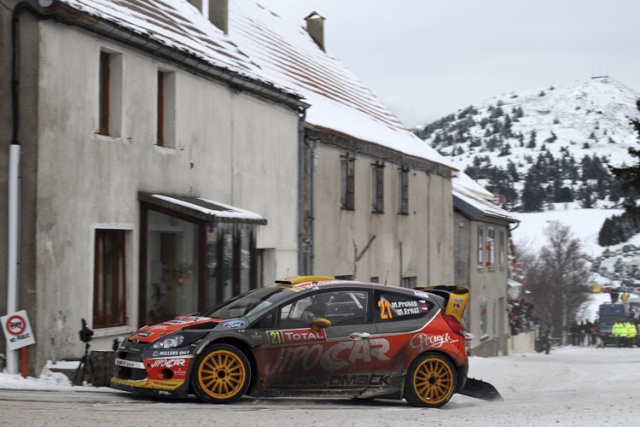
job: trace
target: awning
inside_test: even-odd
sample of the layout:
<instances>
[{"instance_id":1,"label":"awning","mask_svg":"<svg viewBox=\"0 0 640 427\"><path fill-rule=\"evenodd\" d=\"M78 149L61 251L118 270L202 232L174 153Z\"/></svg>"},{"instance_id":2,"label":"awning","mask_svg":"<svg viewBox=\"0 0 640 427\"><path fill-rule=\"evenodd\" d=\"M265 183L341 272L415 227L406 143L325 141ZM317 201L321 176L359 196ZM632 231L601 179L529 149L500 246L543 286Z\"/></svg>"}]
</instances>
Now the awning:
<instances>
[{"instance_id":1,"label":"awning","mask_svg":"<svg viewBox=\"0 0 640 427\"><path fill-rule=\"evenodd\" d=\"M522 287L522 283L515 281L511 279L508 279L507 282L508 286L511 287Z\"/></svg>"},{"instance_id":2,"label":"awning","mask_svg":"<svg viewBox=\"0 0 640 427\"><path fill-rule=\"evenodd\" d=\"M151 204L188 215L206 221L212 225L219 223L244 223L262 225L267 225L267 220L258 214L247 210L221 203L201 198L182 196L155 194L139 192L139 200Z\"/></svg>"}]
</instances>

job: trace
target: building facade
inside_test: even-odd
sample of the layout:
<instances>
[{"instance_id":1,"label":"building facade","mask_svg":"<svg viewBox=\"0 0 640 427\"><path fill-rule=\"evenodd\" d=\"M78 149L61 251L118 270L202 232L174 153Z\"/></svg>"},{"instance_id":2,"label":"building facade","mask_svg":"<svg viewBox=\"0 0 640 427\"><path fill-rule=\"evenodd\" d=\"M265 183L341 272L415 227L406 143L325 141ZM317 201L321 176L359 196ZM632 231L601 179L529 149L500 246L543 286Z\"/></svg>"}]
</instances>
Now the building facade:
<instances>
[{"instance_id":1,"label":"building facade","mask_svg":"<svg viewBox=\"0 0 640 427\"><path fill-rule=\"evenodd\" d=\"M159 11L153 6L119 2L105 6L97 2L72 0L48 2L7 1L8 8L2 8L0 135L3 143L0 158L4 166L17 158L20 198L9 198L7 174L0 176L0 197L19 211L18 245L7 244L3 253L16 253L16 265L2 257L2 274L15 269L20 280L0 288L0 305L28 311L37 344L29 348L31 368L37 370L47 361L79 356L84 348L77 335L83 318L94 331L93 349L109 349L115 336L131 333L141 325L182 313L195 311L298 269L298 174L297 170L300 120L306 105L295 92L277 88L254 72L256 67L212 25L194 30L182 22L167 31L163 22L174 14L199 22L186 2L176 2ZM0 239L8 243L9 217L4 209L0 219ZM200 37L209 42L203 46L178 41ZM16 300L8 301L14 286Z\"/></svg>"}]
</instances>

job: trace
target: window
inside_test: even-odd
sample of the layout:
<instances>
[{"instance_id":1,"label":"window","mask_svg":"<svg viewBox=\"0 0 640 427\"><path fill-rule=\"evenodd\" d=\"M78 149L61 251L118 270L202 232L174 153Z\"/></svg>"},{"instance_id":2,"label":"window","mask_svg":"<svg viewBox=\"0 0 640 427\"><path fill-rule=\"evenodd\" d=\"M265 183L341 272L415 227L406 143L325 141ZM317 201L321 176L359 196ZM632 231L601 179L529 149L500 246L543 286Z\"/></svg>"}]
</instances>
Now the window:
<instances>
[{"instance_id":1,"label":"window","mask_svg":"<svg viewBox=\"0 0 640 427\"><path fill-rule=\"evenodd\" d=\"M93 323L94 329L126 325L126 247L125 243L126 231L122 230L112 230L100 229L95 231L94 268L94 301Z\"/></svg>"},{"instance_id":2,"label":"window","mask_svg":"<svg viewBox=\"0 0 640 427\"><path fill-rule=\"evenodd\" d=\"M503 267L506 265L506 239L505 232L504 228L499 230L498 253L498 261L500 266Z\"/></svg>"},{"instance_id":3,"label":"window","mask_svg":"<svg viewBox=\"0 0 640 427\"><path fill-rule=\"evenodd\" d=\"M108 136L120 136L121 116L122 86L122 55L120 54L101 51L99 62L99 101L98 134Z\"/></svg>"},{"instance_id":4,"label":"window","mask_svg":"<svg viewBox=\"0 0 640 427\"><path fill-rule=\"evenodd\" d=\"M486 247L488 254L487 266L493 267L495 263L495 228L489 226L487 236L487 247Z\"/></svg>"},{"instance_id":5,"label":"window","mask_svg":"<svg viewBox=\"0 0 640 427\"><path fill-rule=\"evenodd\" d=\"M105 52L100 52L100 74L99 81L100 79L99 94L99 133L103 135L109 135L109 124L110 102L109 96L110 90L110 55Z\"/></svg>"},{"instance_id":6,"label":"window","mask_svg":"<svg viewBox=\"0 0 640 427\"><path fill-rule=\"evenodd\" d=\"M477 263L479 267L482 267L484 262L484 239L483 226L478 226L477 229Z\"/></svg>"},{"instance_id":7,"label":"window","mask_svg":"<svg viewBox=\"0 0 640 427\"><path fill-rule=\"evenodd\" d=\"M361 324L366 322L368 302L368 292L357 290L340 290L342 291L323 292L314 294L297 300L283 307L280 313L280 327L284 329L292 329L306 327L310 327L314 319L319 318L325 318L331 321L331 325Z\"/></svg>"},{"instance_id":8,"label":"window","mask_svg":"<svg viewBox=\"0 0 640 427\"><path fill-rule=\"evenodd\" d=\"M388 292L377 292L374 308L374 316L377 322L385 322L398 321L418 318L424 316L433 308L434 304L431 300L417 296L413 296Z\"/></svg>"},{"instance_id":9,"label":"window","mask_svg":"<svg viewBox=\"0 0 640 427\"><path fill-rule=\"evenodd\" d=\"M409 196L408 192L409 176L409 171L406 167L399 170L399 197L398 214L407 215L409 212L408 200Z\"/></svg>"},{"instance_id":10,"label":"window","mask_svg":"<svg viewBox=\"0 0 640 427\"><path fill-rule=\"evenodd\" d=\"M342 157L341 162L341 208L351 210L355 209L355 158L354 158L347 155Z\"/></svg>"},{"instance_id":11,"label":"window","mask_svg":"<svg viewBox=\"0 0 640 427\"><path fill-rule=\"evenodd\" d=\"M372 213L384 213L384 163L376 163L372 165Z\"/></svg>"},{"instance_id":12,"label":"window","mask_svg":"<svg viewBox=\"0 0 640 427\"><path fill-rule=\"evenodd\" d=\"M157 129L157 145L169 148L175 148L175 73L172 72L158 71L157 76Z\"/></svg>"},{"instance_id":13,"label":"window","mask_svg":"<svg viewBox=\"0 0 640 427\"><path fill-rule=\"evenodd\" d=\"M488 330L487 307L487 302L482 302L480 306L480 322L481 340L487 339L488 337Z\"/></svg>"},{"instance_id":14,"label":"window","mask_svg":"<svg viewBox=\"0 0 640 427\"><path fill-rule=\"evenodd\" d=\"M407 288L413 288L417 286L417 279L416 275L411 277L403 277L401 280L401 286Z\"/></svg>"}]
</instances>

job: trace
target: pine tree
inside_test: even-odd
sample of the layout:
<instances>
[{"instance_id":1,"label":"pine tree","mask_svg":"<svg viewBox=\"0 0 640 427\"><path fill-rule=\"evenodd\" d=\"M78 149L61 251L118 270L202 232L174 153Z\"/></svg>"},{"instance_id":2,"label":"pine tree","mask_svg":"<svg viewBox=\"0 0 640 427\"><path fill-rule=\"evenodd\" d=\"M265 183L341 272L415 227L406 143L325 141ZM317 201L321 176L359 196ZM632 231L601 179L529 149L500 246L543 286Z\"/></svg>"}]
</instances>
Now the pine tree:
<instances>
[{"instance_id":1,"label":"pine tree","mask_svg":"<svg viewBox=\"0 0 640 427\"><path fill-rule=\"evenodd\" d=\"M640 215L640 210L635 201L637 195L640 194L640 150L630 147L628 150L630 156L639 160L635 164L627 167L617 167L609 166L609 169L614 176L619 182L623 191L632 197L633 201L632 203L627 203L625 209L631 214L636 215ZM638 141L640 144L640 121L636 119L631 119L630 122L637 136ZM636 103L637 108L640 112L640 99Z\"/></svg>"}]
</instances>

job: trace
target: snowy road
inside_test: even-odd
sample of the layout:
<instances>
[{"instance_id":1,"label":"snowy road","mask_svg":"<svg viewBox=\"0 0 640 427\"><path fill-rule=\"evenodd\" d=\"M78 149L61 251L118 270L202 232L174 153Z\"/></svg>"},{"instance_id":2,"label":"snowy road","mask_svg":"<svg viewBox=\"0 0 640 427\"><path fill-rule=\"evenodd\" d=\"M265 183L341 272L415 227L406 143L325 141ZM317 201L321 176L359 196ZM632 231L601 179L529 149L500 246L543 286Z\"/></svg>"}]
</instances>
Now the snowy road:
<instances>
[{"instance_id":1,"label":"snowy road","mask_svg":"<svg viewBox=\"0 0 640 427\"><path fill-rule=\"evenodd\" d=\"M472 356L470 376L483 379L495 385L506 400L499 402L486 402L456 395L442 410L410 408L405 402L386 401L356 402L345 400L280 399L243 399L237 404L225 406L201 404L194 400L183 402L169 402L139 398L106 388L72 387L61 385L48 386L39 380L24 380L4 374L0 375L0 425L23 426L206 426L284 426L441 426L564 426L640 426L640 348L604 349L567 347L555 350L549 355L535 353L483 359Z\"/></svg>"}]
</instances>

